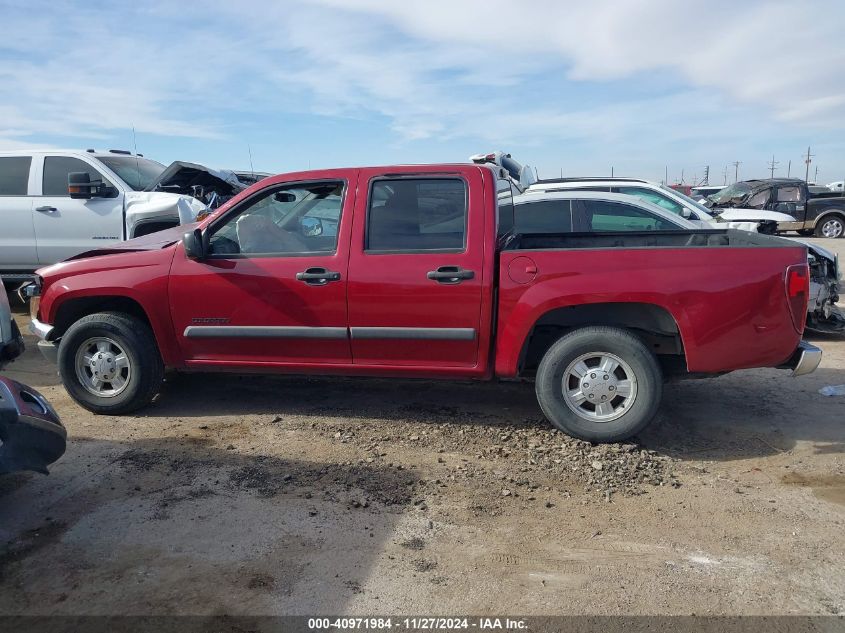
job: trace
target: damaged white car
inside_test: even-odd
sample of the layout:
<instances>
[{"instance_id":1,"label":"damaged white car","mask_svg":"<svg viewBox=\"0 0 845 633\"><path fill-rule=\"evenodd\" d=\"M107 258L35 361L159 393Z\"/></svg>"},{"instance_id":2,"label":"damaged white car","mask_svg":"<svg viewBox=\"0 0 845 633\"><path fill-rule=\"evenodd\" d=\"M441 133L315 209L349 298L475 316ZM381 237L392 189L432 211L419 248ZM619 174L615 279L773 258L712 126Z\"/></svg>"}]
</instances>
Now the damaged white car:
<instances>
[{"instance_id":1,"label":"damaged white car","mask_svg":"<svg viewBox=\"0 0 845 633\"><path fill-rule=\"evenodd\" d=\"M176 162L167 167L153 160L122 150L27 150L0 153L0 277L7 282L28 279L36 268L58 262L83 252L103 247L107 244L145 235L181 224L195 221L200 213L215 208L265 175L246 172L241 180L235 172L211 169L194 163Z\"/></svg>"}]
</instances>

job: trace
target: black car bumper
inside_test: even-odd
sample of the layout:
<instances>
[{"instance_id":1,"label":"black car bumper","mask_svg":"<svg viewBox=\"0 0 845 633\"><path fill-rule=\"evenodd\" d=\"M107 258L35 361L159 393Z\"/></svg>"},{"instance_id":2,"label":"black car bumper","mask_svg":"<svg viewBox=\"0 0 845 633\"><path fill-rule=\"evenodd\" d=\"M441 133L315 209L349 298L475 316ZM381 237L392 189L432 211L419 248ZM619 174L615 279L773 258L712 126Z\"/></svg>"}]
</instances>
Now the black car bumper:
<instances>
[{"instance_id":1,"label":"black car bumper","mask_svg":"<svg viewBox=\"0 0 845 633\"><path fill-rule=\"evenodd\" d=\"M47 474L47 467L61 457L66 447L66 431L62 425L56 412L38 392L11 379L0 377L0 474L24 470L30 470Z\"/></svg>"},{"instance_id":2,"label":"black car bumper","mask_svg":"<svg viewBox=\"0 0 845 633\"><path fill-rule=\"evenodd\" d=\"M13 319L11 323L12 331L12 340L4 344L0 344L0 368L6 364L19 356L23 353L25 348L24 341L16 322Z\"/></svg>"}]
</instances>

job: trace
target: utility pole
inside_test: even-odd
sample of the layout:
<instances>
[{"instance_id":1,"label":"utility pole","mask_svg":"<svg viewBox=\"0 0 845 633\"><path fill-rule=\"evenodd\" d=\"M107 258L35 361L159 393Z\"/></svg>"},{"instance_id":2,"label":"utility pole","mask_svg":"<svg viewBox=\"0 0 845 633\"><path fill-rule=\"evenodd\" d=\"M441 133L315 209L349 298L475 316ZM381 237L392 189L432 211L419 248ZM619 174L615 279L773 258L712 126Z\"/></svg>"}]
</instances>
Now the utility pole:
<instances>
[{"instance_id":1,"label":"utility pole","mask_svg":"<svg viewBox=\"0 0 845 633\"><path fill-rule=\"evenodd\" d=\"M811 165L813 155L810 153L812 149L808 145L807 154L805 160L806 169L805 172L805 182L809 181L808 180L809 172L810 163Z\"/></svg>"},{"instance_id":2,"label":"utility pole","mask_svg":"<svg viewBox=\"0 0 845 633\"><path fill-rule=\"evenodd\" d=\"M611 170L611 176L613 179L614 175L614 168L612 165Z\"/></svg>"},{"instance_id":3,"label":"utility pole","mask_svg":"<svg viewBox=\"0 0 845 633\"><path fill-rule=\"evenodd\" d=\"M738 168L740 164L743 164L739 161L735 161L731 164L735 167L735 182L738 182Z\"/></svg>"},{"instance_id":4,"label":"utility pole","mask_svg":"<svg viewBox=\"0 0 845 633\"><path fill-rule=\"evenodd\" d=\"M816 165L815 168L814 183L818 184L818 165Z\"/></svg>"},{"instance_id":5,"label":"utility pole","mask_svg":"<svg viewBox=\"0 0 845 633\"><path fill-rule=\"evenodd\" d=\"M668 178L668 166L669 165L665 166L664 185L667 185L667 187L669 183Z\"/></svg>"},{"instance_id":6,"label":"utility pole","mask_svg":"<svg viewBox=\"0 0 845 633\"><path fill-rule=\"evenodd\" d=\"M726 187L727 183L727 178L728 170L728 166L726 165L723 171L723 183Z\"/></svg>"},{"instance_id":7,"label":"utility pole","mask_svg":"<svg viewBox=\"0 0 845 633\"><path fill-rule=\"evenodd\" d=\"M708 164L704 169L704 175L702 184L706 186L707 185L709 185L709 181L710 167Z\"/></svg>"},{"instance_id":8,"label":"utility pole","mask_svg":"<svg viewBox=\"0 0 845 633\"><path fill-rule=\"evenodd\" d=\"M773 160L769 162L770 176L772 178L774 178L774 173L776 166L780 163L775 161L775 159L774 154L772 159Z\"/></svg>"},{"instance_id":9,"label":"utility pole","mask_svg":"<svg viewBox=\"0 0 845 633\"><path fill-rule=\"evenodd\" d=\"M788 170L787 177L789 178L791 174L791 158L788 162Z\"/></svg>"},{"instance_id":10,"label":"utility pole","mask_svg":"<svg viewBox=\"0 0 845 633\"><path fill-rule=\"evenodd\" d=\"M682 169L681 173L680 182L679 184L683 185L684 181L684 169Z\"/></svg>"}]
</instances>

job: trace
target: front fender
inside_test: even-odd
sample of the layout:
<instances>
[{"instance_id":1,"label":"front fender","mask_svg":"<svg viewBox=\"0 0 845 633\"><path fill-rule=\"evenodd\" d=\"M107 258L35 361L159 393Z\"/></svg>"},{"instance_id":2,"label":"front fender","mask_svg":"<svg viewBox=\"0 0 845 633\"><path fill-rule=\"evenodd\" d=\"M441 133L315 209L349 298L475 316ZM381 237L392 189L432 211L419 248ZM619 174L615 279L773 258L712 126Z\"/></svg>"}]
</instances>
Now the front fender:
<instances>
[{"instance_id":1,"label":"front fender","mask_svg":"<svg viewBox=\"0 0 845 633\"><path fill-rule=\"evenodd\" d=\"M77 299L102 298L106 311L110 300L128 299L139 305L149 321L165 365L176 366L182 364L175 343L167 296L168 288L168 278L173 252L172 248L163 250L134 252L108 255L63 263L38 271L43 279L38 319L43 323L56 325L58 315L62 307Z\"/></svg>"}]
</instances>

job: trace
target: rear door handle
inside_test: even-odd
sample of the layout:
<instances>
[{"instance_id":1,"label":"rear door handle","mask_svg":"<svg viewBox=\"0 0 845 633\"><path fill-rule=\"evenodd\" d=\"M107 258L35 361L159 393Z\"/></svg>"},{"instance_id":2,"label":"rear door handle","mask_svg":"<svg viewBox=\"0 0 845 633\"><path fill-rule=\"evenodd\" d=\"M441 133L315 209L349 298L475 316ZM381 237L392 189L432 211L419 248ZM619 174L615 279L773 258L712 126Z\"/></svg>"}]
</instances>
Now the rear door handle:
<instances>
[{"instance_id":1,"label":"rear door handle","mask_svg":"<svg viewBox=\"0 0 845 633\"><path fill-rule=\"evenodd\" d=\"M36 208L35 210L39 212L46 213L51 213L57 211L56 207L45 205L47 206L41 206Z\"/></svg>"},{"instance_id":2,"label":"rear door handle","mask_svg":"<svg viewBox=\"0 0 845 633\"><path fill-rule=\"evenodd\" d=\"M310 285L316 285L320 286L325 285L329 282L334 281L339 281L342 275L338 272L330 271L321 267L313 267L307 269L307 270L296 274L296 279L304 282Z\"/></svg>"},{"instance_id":3,"label":"rear door handle","mask_svg":"<svg viewBox=\"0 0 845 633\"><path fill-rule=\"evenodd\" d=\"M442 284L459 284L461 281L474 278L474 271L462 269L458 266L441 266L436 270L427 272L427 278Z\"/></svg>"}]
</instances>

